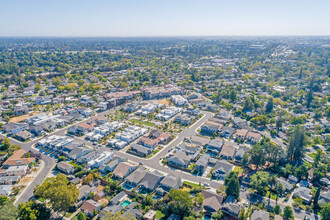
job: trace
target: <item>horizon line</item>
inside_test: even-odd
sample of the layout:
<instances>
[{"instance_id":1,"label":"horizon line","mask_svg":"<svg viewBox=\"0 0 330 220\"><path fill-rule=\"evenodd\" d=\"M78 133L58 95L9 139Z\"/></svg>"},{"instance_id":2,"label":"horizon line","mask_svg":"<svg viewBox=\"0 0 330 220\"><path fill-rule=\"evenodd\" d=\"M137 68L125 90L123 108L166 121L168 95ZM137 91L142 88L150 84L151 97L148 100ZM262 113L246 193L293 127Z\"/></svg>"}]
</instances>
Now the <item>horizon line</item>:
<instances>
[{"instance_id":1,"label":"horizon line","mask_svg":"<svg viewBox=\"0 0 330 220\"><path fill-rule=\"evenodd\" d=\"M39 35L41 36L28 35L24 36L20 35L14 35L8 36L4 35L0 35L0 38L194 38L198 37L200 38L221 37L330 37L330 34L322 35L311 34L291 35L285 35L280 34L278 35L140 35L132 36L128 35L118 36L102 36L74 35L59 35L45 36Z\"/></svg>"}]
</instances>

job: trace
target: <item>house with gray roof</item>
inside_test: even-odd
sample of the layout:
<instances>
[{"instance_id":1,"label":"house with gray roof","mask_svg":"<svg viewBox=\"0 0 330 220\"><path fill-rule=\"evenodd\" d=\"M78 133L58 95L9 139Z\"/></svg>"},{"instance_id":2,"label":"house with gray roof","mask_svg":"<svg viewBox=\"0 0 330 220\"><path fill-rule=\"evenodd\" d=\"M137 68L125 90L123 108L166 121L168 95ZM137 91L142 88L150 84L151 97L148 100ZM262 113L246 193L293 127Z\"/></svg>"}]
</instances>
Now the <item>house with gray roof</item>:
<instances>
[{"instance_id":1,"label":"house with gray roof","mask_svg":"<svg viewBox=\"0 0 330 220\"><path fill-rule=\"evenodd\" d=\"M0 185L0 196L9 196L9 194L10 194L13 187L12 185Z\"/></svg>"},{"instance_id":2,"label":"house with gray roof","mask_svg":"<svg viewBox=\"0 0 330 220\"><path fill-rule=\"evenodd\" d=\"M221 136L224 137L228 138L232 137L235 131L235 128L230 127L226 126L222 127L222 129L220 133Z\"/></svg>"},{"instance_id":3,"label":"house with gray roof","mask_svg":"<svg viewBox=\"0 0 330 220\"><path fill-rule=\"evenodd\" d=\"M204 190L202 190L201 193L202 193L204 197L203 206L205 210L209 213L215 213L219 211L224 198L218 194L210 191Z\"/></svg>"},{"instance_id":4,"label":"house with gray roof","mask_svg":"<svg viewBox=\"0 0 330 220\"><path fill-rule=\"evenodd\" d=\"M166 159L170 166L171 165L187 168L190 165L192 157L187 156L185 152L180 151L171 156Z\"/></svg>"},{"instance_id":5,"label":"house with gray roof","mask_svg":"<svg viewBox=\"0 0 330 220\"><path fill-rule=\"evenodd\" d=\"M296 189L295 189L293 193L293 197L295 197L302 198L303 202L303 203L308 204L310 204L312 199L311 191L312 190L305 187L300 187Z\"/></svg>"},{"instance_id":6,"label":"house with gray roof","mask_svg":"<svg viewBox=\"0 0 330 220\"><path fill-rule=\"evenodd\" d=\"M318 202L320 206L321 204L321 206L326 203L330 203L330 189L329 191L323 192L321 192Z\"/></svg>"},{"instance_id":7,"label":"house with gray roof","mask_svg":"<svg viewBox=\"0 0 330 220\"><path fill-rule=\"evenodd\" d=\"M182 183L182 181L180 177L175 175L176 174L170 174L166 176L161 180L159 187L157 189L156 193L159 195L163 195L167 193L172 189L179 189Z\"/></svg>"},{"instance_id":8,"label":"house with gray roof","mask_svg":"<svg viewBox=\"0 0 330 220\"><path fill-rule=\"evenodd\" d=\"M112 205L117 205L121 203L121 202L127 198L127 193L126 195L125 191L121 191L121 192L114 196L109 202L109 203L112 207Z\"/></svg>"},{"instance_id":9,"label":"house with gray roof","mask_svg":"<svg viewBox=\"0 0 330 220\"><path fill-rule=\"evenodd\" d=\"M234 166L228 162L223 160L218 160L215 165L213 169L213 177L219 179L225 179L226 176L233 170Z\"/></svg>"},{"instance_id":10,"label":"house with gray roof","mask_svg":"<svg viewBox=\"0 0 330 220\"><path fill-rule=\"evenodd\" d=\"M204 154L200 156L200 157L195 164L195 170L199 172L204 172L208 165L210 157L208 154Z\"/></svg>"},{"instance_id":11,"label":"house with gray roof","mask_svg":"<svg viewBox=\"0 0 330 220\"><path fill-rule=\"evenodd\" d=\"M238 204L234 203L227 203L223 205L222 209L222 213L226 216L227 216L231 219L238 219L238 216L240 212L242 207Z\"/></svg>"},{"instance_id":12,"label":"house with gray roof","mask_svg":"<svg viewBox=\"0 0 330 220\"><path fill-rule=\"evenodd\" d=\"M145 157L146 157L151 154L153 150L151 148L145 147L139 144L134 143L130 146L131 148L131 152L140 156Z\"/></svg>"},{"instance_id":13,"label":"house with gray roof","mask_svg":"<svg viewBox=\"0 0 330 220\"><path fill-rule=\"evenodd\" d=\"M64 161L62 161L58 163L57 166L58 169L67 174L72 174L74 170L74 166L73 165L66 162Z\"/></svg>"},{"instance_id":14,"label":"house with gray roof","mask_svg":"<svg viewBox=\"0 0 330 220\"><path fill-rule=\"evenodd\" d=\"M157 171L150 172L148 171L142 179L138 185L140 187L147 190L149 192L150 192L154 191L159 184L160 182L164 177L162 174Z\"/></svg>"},{"instance_id":15,"label":"house with gray roof","mask_svg":"<svg viewBox=\"0 0 330 220\"><path fill-rule=\"evenodd\" d=\"M285 193L287 193L291 191L294 187L291 183L285 180L278 178L277 179L278 184L280 184L284 187L285 191Z\"/></svg>"},{"instance_id":16,"label":"house with gray roof","mask_svg":"<svg viewBox=\"0 0 330 220\"><path fill-rule=\"evenodd\" d=\"M207 152L211 154L211 156L215 156L216 157L219 153L221 151L223 144L224 146L224 142L223 140L219 138L216 138L212 140L206 145Z\"/></svg>"},{"instance_id":17,"label":"house with gray roof","mask_svg":"<svg viewBox=\"0 0 330 220\"><path fill-rule=\"evenodd\" d=\"M263 210L254 210L251 217L251 220L269 220L269 212L267 212Z\"/></svg>"}]
</instances>

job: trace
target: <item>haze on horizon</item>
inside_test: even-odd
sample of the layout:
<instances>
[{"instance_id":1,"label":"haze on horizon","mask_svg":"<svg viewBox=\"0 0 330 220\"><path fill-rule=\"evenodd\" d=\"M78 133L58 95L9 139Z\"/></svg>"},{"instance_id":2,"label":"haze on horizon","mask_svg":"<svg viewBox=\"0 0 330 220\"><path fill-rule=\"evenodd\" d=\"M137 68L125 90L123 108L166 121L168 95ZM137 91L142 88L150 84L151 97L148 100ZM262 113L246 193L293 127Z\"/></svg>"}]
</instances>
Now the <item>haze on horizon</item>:
<instances>
[{"instance_id":1,"label":"haze on horizon","mask_svg":"<svg viewBox=\"0 0 330 220\"><path fill-rule=\"evenodd\" d=\"M216 0L205 0L201 1L191 0L168 0L164 1L152 0L68 0L47 1L43 0L13 0L0 2L0 36L44 36L65 37L69 36L86 37L125 37L148 36L200 36L275 35L330 35L330 1L324 0L309 1L305 0L283 0L271 1L253 0L249 1L243 0L230 1Z\"/></svg>"}]
</instances>

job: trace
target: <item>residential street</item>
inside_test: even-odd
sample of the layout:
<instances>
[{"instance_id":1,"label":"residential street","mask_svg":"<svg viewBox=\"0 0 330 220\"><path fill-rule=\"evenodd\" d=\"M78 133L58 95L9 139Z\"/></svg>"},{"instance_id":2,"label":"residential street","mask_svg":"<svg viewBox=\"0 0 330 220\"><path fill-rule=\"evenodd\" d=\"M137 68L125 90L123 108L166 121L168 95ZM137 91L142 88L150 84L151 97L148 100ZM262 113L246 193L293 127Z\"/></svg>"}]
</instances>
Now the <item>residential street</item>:
<instances>
[{"instance_id":1,"label":"residential street","mask_svg":"<svg viewBox=\"0 0 330 220\"><path fill-rule=\"evenodd\" d=\"M173 173L179 176L183 179L191 182L205 184L203 183L208 183L211 188L217 189L217 188L224 183L220 181L213 181L209 178L198 176L166 166L161 163L162 158L166 156L171 148L173 148L183 141L184 138L193 136L193 135L197 134L197 129L215 114L208 112L201 112L205 115L190 127L184 129L182 133L180 134L171 142L150 159L141 158L122 151L113 151L115 155L125 157L129 160L139 163L141 163L146 167L167 174ZM40 184L54 167L56 163L56 160L42 153L42 161L44 162L38 175L31 181L27 187L16 200L14 204L17 206L20 202L27 202L33 195L33 191L37 184ZM275 207L276 201L266 199L242 189L240 195L243 201L249 201L249 203L261 202L264 201L267 206ZM31 141L27 143L20 142L10 138L12 144L21 145L24 150L28 151L39 152L32 147L40 138ZM317 215L303 211L293 209L295 218L304 219L305 216L315 220L319 219ZM72 125L56 131L49 135L66 135L66 132ZM267 132L262 132L262 134L270 138L285 149L286 147L280 140L272 138ZM78 139L90 147L92 147L91 142L84 140ZM278 202L282 210L289 204L282 203ZM103 112L100 115L108 114L110 110ZM5 136L1 134L0 137L2 138ZM74 138L78 140L75 136Z\"/></svg>"}]
</instances>

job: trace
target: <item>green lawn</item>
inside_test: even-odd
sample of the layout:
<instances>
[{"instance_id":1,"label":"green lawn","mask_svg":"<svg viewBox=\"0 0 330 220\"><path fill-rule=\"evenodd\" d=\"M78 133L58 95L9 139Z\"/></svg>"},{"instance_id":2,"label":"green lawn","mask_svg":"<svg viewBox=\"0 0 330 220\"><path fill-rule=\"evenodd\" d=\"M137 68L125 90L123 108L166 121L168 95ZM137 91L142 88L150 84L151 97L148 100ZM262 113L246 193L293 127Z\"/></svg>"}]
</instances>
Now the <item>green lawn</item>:
<instances>
[{"instance_id":1,"label":"green lawn","mask_svg":"<svg viewBox=\"0 0 330 220\"><path fill-rule=\"evenodd\" d=\"M192 187L197 187L200 185L198 184L193 183L191 182L185 181L184 180L183 185L188 185Z\"/></svg>"},{"instance_id":2,"label":"green lawn","mask_svg":"<svg viewBox=\"0 0 330 220\"><path fill-rule=\"evenodd\" d=\"M307 155L309 155L309 156L315 160L316 153L311 153Z\"/></svg>"},{"instance_id":3,"label":"green lawn","mask_svg":"<svg viewBox=\"0 0 330 220\"><path fill-rule=\"evenodd\" d=\"M157 210L156 213L156 219L161 219L165 216L161 211Z\"/></svg>"},{"instance_id":4,"label":"green lawn","mask_svg":"<svg viewBox=\"0 0 330 220\"><path fill-rule=\"evenodd\" d=\"M271 192L271 197L269 197L273 200L276 200L276 196L277 198L276 194L272 193ZM265 198L267 198L268 200L270 191L266 191L268 192L266 193Z\"/></svg>"},{"instance_id":5,"label":"green lawn","mask_svg":"<svg viewBox=\"0 0 330 220\"><path fill-rule=\"evenodd\" d=\"M46 200L44 198L40 198L38 199L40 202L44 202Z\"/></svg>"},{"instance_id":6,"label":"green lawn","mask_svg":"<svg viewBox=\"0 0 330 220\"><path fill-rule=\"evenodd\" d=\"M235 167L233 171L238 173L239 174L243 173L244 171L244 169L238 166L235 166Z\"/></svg>"},{"instance_id":7,"label":"green lawn","mask_svg":"<svg viewBox=\"0 0 330 220\"><path fill-rule=\"evenodd\" d=\"M148 126L155 126L155 124L150 122L141 121L136 119L130 119L130 121L135 123L142 124Z\"/></svg>"}]
</instances>

